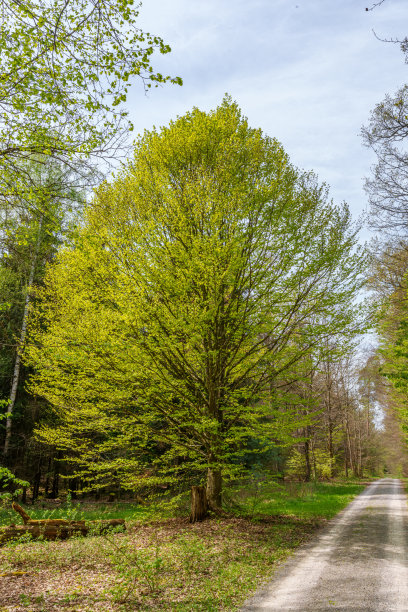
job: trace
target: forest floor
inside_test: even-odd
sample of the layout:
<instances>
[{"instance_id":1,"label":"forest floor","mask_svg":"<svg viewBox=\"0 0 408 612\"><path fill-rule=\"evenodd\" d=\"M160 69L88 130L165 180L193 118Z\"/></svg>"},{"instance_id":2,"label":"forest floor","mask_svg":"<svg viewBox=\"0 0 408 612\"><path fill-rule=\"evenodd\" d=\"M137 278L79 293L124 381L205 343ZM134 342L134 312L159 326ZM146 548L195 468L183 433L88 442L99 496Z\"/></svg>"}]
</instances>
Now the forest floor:
<instances>
[{"instance_id":1,"label":"forest floor","mask_svg":"<svg viewBox=\"0 0 408 612\"><path fill-rule=\"evenodd\" d=\"M97 514L103 518L127 518L127 532L72 539L61 542L21 542L4 545L0 550L0 611L75 612L149 610L186 611L235 611L259 585L269 580L278 566L300 545L312 538L317 529L344 507L364 487L363 483L350 482L324 483L288 483L285 487L265 482L251 492L236 490L230 494L230 514L222 518L215 518L191 525L185 516L159 518L132 504L91 504L69 505L52 511L40 505L26 508L33 518L64 516L71 518L85 517L92 520Z\"/></svg>"}]
</instances>

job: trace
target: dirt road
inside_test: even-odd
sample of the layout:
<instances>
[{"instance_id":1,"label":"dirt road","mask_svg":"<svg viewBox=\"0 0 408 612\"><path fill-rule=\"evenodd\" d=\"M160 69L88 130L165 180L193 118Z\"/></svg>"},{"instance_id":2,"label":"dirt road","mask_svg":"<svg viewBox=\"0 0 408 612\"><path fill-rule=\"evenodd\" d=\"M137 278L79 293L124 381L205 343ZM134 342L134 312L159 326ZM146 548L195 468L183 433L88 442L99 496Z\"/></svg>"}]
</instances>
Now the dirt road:
<instances>
[{"instance_id":1,"label":"dirt road","mask_svg":"<svg viewBox=\"0 0 408 612\"><path fill-rule=\"evenodd\" d=\"M301 550L277 572L273 581L246 604L242 611L307 612L340 611L347 612L408 612L408 511L406 498L399 480L393 479L382 479L371 484L341 513L333 520L315 542Z\"/></svg>"}]
</instances>

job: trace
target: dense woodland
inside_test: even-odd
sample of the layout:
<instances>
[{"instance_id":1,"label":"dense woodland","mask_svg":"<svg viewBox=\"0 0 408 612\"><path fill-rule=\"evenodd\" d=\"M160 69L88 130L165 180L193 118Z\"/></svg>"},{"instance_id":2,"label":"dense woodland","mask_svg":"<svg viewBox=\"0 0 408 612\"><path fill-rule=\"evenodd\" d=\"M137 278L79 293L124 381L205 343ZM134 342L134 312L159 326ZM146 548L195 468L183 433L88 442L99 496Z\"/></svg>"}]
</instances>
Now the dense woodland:
<instances>
[{"instance_id":1,"label":"dense woodland","mask_svg":"<svg viewBox=\"0 0 408 612\"><path fill-rule=\"evenodd\" d=\"M162 128L147 132L126 149L131 129L124 106L130 76L141 78L146 88L169 81L178 86L182 79L156 74L150 63L153 52L170 52L162 39L138 31L130 4L100 1L83 17L76 0L62 4L57 0L43 3L41 13L28 4L3 3L8 28L0 30L2 48L6 49L0 60L0 353L2 480L4 490L21 488L24 501L70 493L74 496L148 498L177 496L204 484L210 508L221 508L223 491L232 483L258 478L311 480L406 474L408 318L406 304L408 257L406 155L400 143L407 137L407 87L376 107L362 137L377 154L380 162L366 185L371 204L370 222L383 238L363 247L347 206L332 203L328 188L312 173L296 169L278 141L249 125L236 103L227 96L211 113L194 109ZM119 173L106 172L107 161L124 158L128 159ZM379 342L368 348L363 334L375 331ZM76 47L75 61L68 61L70 44ZM43 53L34 55L32 36ZM31 61L21 62L21 45Z\"/></svg>"}]
</instances>

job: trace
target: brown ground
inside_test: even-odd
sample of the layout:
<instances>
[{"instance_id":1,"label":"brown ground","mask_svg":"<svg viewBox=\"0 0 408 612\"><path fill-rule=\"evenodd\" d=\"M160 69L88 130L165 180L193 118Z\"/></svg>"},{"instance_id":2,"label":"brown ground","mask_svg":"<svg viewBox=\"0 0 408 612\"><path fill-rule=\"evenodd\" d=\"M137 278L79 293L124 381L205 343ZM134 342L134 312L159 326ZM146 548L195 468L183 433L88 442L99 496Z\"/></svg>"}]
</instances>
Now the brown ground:
<instances>
[{"instance_id":1,"label":"brown ground","mask_svg":"<svg viewBox=\"0 0 408 612\"><path fill-rule=\"evenodd\" d=\"M74 539L62 542L33 542L22 544L7 545L0 549L0 612L41 612L80 612L132 610L212 611L236 609L256 585L270 575L278 562L285 558L293 548L310 538L322 521L300 520L290 517L271 517L258 523L236 518L216 519L190 525L186 519L176 519L143 525L135 524L124 534Z\"/></svg>"}]
</instances>

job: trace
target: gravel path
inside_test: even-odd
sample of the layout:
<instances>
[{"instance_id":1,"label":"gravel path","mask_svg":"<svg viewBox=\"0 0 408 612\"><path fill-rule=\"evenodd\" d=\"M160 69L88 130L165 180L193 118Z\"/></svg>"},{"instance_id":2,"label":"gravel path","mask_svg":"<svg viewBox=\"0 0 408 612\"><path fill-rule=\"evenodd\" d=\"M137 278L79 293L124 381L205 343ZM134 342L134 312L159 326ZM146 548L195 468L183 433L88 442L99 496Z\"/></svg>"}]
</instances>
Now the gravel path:
<instances>
[{"instance_id":1,"label":"gravel path","mask_svg":"<svg viewBox=\"0 0 408 612\"><path fill-rule=\"evenodd\" d=\"M387 478L375 482L369 486L344 510L333 520L315 542L301 550L277 572L273 581L246 604L241 611L318 612L340 610L344 612L408 612L408 511L405 494L399 480Z\"/></svg>"}]
</instances>

